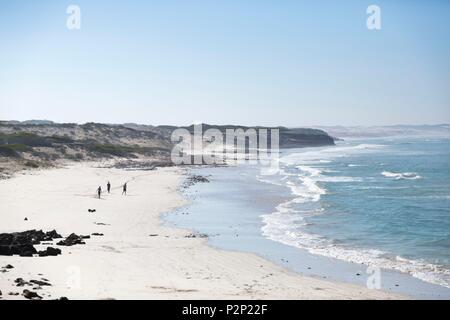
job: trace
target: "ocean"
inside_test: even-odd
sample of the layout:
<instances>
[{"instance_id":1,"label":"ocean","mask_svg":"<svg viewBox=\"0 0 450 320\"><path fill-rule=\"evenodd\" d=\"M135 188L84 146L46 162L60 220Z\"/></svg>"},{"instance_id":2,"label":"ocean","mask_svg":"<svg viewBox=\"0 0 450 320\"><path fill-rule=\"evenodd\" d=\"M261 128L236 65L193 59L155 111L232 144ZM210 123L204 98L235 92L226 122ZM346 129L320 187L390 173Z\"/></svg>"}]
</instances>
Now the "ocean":
<instances>
[{"instance_id":1,"label":"ocean","mask_svg":"<svg viewBox=\"0 0 450 320\"><path fill-rule=\"evenodd\" d=\"M364 284L365 267L373 266L385 269L383 289L410 294L420 297L450 297L450 138L382 138L376 139L357 139L337 142L336 146L328 147L281 150L278 173L265 176L258 165L243 164L231 167L195 169L196 173L209 176L211 183L197 184L185 192L192 202L189 206L166 216L169 223L190 228L209 235L211 245L230 250L253 252L301 273Z\"/></svg>"}]
</instances>

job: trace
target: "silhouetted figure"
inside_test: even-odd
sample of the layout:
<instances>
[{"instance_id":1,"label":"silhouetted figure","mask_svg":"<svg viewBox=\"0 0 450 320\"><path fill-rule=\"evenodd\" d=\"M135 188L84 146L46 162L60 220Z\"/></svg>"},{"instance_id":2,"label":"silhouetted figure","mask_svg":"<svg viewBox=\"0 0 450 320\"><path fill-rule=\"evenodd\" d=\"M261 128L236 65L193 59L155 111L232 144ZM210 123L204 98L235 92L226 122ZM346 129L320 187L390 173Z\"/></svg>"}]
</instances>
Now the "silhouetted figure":
<instances>
[{"instance_id":1,"label":"silhouetted figure","mask_svg":"<svg viewBox=\"0 0 450 320\"><path fill-rule=\"evenodd\" d=\"M100 185L97 190L98 197L100 200L101 196L102 190Z\"/></svg>"},{"instance_id":2,"label":"silhouetted figure","mask_svg":"<svg viewBox=\"0 0 450 320\"><path fill-rule=\"evenodd\" d=\"M109 181L108 180L107 187L107 191L109 195L111 189L111 185Z\"/></svg>"},{"instance_id":3,"label":"silhouetted figure","mask_svg":"<svg viewBox=\"0 0 450 320\"><path fill-rule=\"evenodd\" d=\"M126 195L127 193L127 184L126 182L123 186L123 190L122 195Z\"/></svg>"}]
</instances>

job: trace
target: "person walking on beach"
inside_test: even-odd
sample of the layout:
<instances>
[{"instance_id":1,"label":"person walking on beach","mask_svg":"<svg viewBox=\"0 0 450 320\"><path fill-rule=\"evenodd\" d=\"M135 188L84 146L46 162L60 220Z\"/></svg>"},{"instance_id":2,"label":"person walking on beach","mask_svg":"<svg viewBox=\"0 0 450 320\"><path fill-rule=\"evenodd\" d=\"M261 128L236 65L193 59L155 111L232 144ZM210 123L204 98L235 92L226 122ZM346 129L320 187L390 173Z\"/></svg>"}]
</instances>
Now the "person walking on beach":
<instances>
[{"instance_id":1,"label":"person walking on beach","mask_svg":"<svg viewBox=\"0 0 450 320\"><path fill-rule=\"evenodd\" d=\"M123 186L123 190L122 195L126 195L127 193L127 184L126 182Z\"/></svg>"},{"instance_id":2,"label":"person walking on beach","mask_svg":"<svg viewBox=\"0 0 450 320\"><path fill-rule=\"evenodd\" d=\"M98 197L100 200L101 196L102 190L100 185L97 190Z\"/></svg>"},{"instance_id":3,"label":"person walking on beach","mask_svg":"<svg viewBox=\"0 0 450 320\"><path fill-rule=\"evenodd\" d=\"M111 189L111 185L109 181L108 180L107 187L107 191L109 195Z\"/></svg>"}]
</instances>

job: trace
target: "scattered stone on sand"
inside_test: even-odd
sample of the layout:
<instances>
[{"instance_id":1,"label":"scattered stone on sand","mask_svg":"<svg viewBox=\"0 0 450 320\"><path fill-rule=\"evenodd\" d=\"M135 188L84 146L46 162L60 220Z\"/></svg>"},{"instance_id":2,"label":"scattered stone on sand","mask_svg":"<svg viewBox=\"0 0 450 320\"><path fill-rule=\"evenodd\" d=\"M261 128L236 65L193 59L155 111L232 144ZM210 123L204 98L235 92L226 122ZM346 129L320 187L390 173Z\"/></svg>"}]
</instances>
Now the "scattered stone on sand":
<instances>
[{"instance_id":1,"label":"scattered stone on sand","mask_svg":"<svg viewBox=\"0 0 450 320\"><path fill-rule=\"evenodd\" d=\"M18 255L26 257L31 257L35 254L37 254L37 251L34 246L39 244L43 241L52 241L53 239L62 238L55 230L45 233L41 230L28 230L30 231L11 233L6 233L0 234L0 255L10 256L14 255Z\"/></svg>"},{"instance_id":2,"label":"scattered stone on sand","mask_svg":"<svg viewBox=\"0 0 450 320\"><path fill-rule=\"evenodd\" d=\"M92 236L104 236L104 234L102 233L92 233Z\"/></svg>"},{"instance_id":3,"label":"scattered stone on sand","mask_svg":"<svg viewBox=\"0 0 450 320\"><path fill-rule=\"evenodd\" d=\"M361 276L361 274L360 273L356 273L356 276Z\"/></svg>"},{"instance_id":4,"label":"scattered stone on sand","mask_svg":"<svg viewBox=\"0 0 450 320\"><path fill-rule=\"evenodd\" d=\"M109 226L109 224L107 224L99 222L95 222L94 224L102 226Z\"/></svg>"},{"instance_id":5,"label":"scattered stone on sand","mask_svg":"<svg viewBox=\"0 0 450 320\"><path fill-rule=\"evenodd\" d=\"M19 292L9 292L8 295L13 296L18 296L19 294Z\"/></svg>"},{"instance_id":6,"label":"scattered stone on sand","mask_svg":"<svg viewBox=\"0 0 450 320\"><path fill-rule=\"evenodd\" d=\"M38 286L50 286L52 285L48 282L39 280L30 280L30 283L32 283Z\"/></svg>"},{"instance_id":7,"label":"scattered stone on sand","mask_svg":"<svg viewBox=\"0 0 450 320\"><path fill-rule=\"evenodd\" d=\"M84 244L86 243L82 240L90 238L90 236L80 236L74 233L73 233L70 235L65 239L58 242L57 245L64 246L71 246L79 244Z\"/></svg>"},{"instance_id":8,"label":"scattered stone on sand","mask_svg":"<svg viewBox=\"0 0 450 320\"><path fill-rule=\"evenodd\" d=\"M156 237L159 235L157 234L150 234L149 237Z\"/></svg>"},{"instance_id":9,"label":"scattered stone on sand","mask_svg":"<svg viewBox=\"0 0 450 320\"><path fill-rule=\"evenodd\" d=\"M48 238L50 239L48 240L59 239L63 237L55 231L57 230L51 230L53 231L46 232L47 239Z\"/></svg>"},{"instance_id":10,"label":"scattered stone on sand","mask_svg":"<svg viewBox=\"0 0 450 320\"><path fill-rule=\"evenodd\" d=\"M96 209L88 209L88 212L91 213L95 213L96 211Z\"/></svg>"},{"instance_id":11,"label":"scattered stone on sand","mask_svg":"<svg viewBox=\"0 0 450 320\"><path fill-rule=\"evenodd\" d=\"M26 281L22 278L18 278L13 282L16 283L16 286L21 287L26 286L24 285L32 286L32 284L31 283Z\"/></svg>"},{"instance_id":12,"label":"scattered stone on sand","mask_svg":"<svg viewBox=\"0 0 450 320\"><path fill-rule=\"evenodd\" d=\"M187 238L208 238L208 235L207 234L197 233L198 234L191 233L193 234L189 234L184 237Z\"/></svg>"},{"instance_id":13,"label":"scattered stone on sand","mask_svg":"<svg viewBox=\"0 0 450 320\"><path fill-rule=\"evenodd\" d=\"M200 175L192 175L188 176L184 184L183 183L184 188L187 188L196 184L197 183L207 183L211 182L205 177Z\"/></svg>"},{"instance_id":14,"label":"scattered stone on sand","mask_svg":"<svg viewBox=\"0 0 450 320\"><path fill-rule=\"evenodd\" d=\"M33 300L40 300L43 298L40 296L35 292L25 289L22 294L26 299Z\"/></svg>"},{"instance_id":15,"label":"scattered stone on sand","mask_svg":"<svg viewBox=\"0 0 450 320\"><path fill-rule=\"evenodd\" d=\"M40 257L52 256L56 256L61 254L61 250L57 248L49 247L46 248L48 249L41 251L38 252L38 253Z\"/></svg>"}]
</instances>

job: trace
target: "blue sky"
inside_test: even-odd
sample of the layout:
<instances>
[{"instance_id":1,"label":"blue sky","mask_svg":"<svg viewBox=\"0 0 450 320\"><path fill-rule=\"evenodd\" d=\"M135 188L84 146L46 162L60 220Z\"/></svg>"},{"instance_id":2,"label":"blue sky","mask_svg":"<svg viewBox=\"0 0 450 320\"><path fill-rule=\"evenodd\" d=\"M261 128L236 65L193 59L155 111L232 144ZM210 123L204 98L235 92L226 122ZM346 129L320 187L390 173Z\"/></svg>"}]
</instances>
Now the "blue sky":
<instances>
[{"instance_id":1,"label":"blue sky","mask_svg":"<svg viewBox=\"0 0 450 320\"><path fill-rule=\"evenodd\" d=\"M187 124L200 121L217 124L271 125L299 126L316 125L373 125L450 123L450 1L399 1L304 1L246 0L84 1L4 1L0 0L0 119L49 119L60 122L85 122L90 121L110 123L134 122L152 124ZM381 7L382 30L370 32L366 27L366 9L371 3ZM68 30L66 9L72 3L81 8L81 30Z\"/></svg>"}]
</instances>

